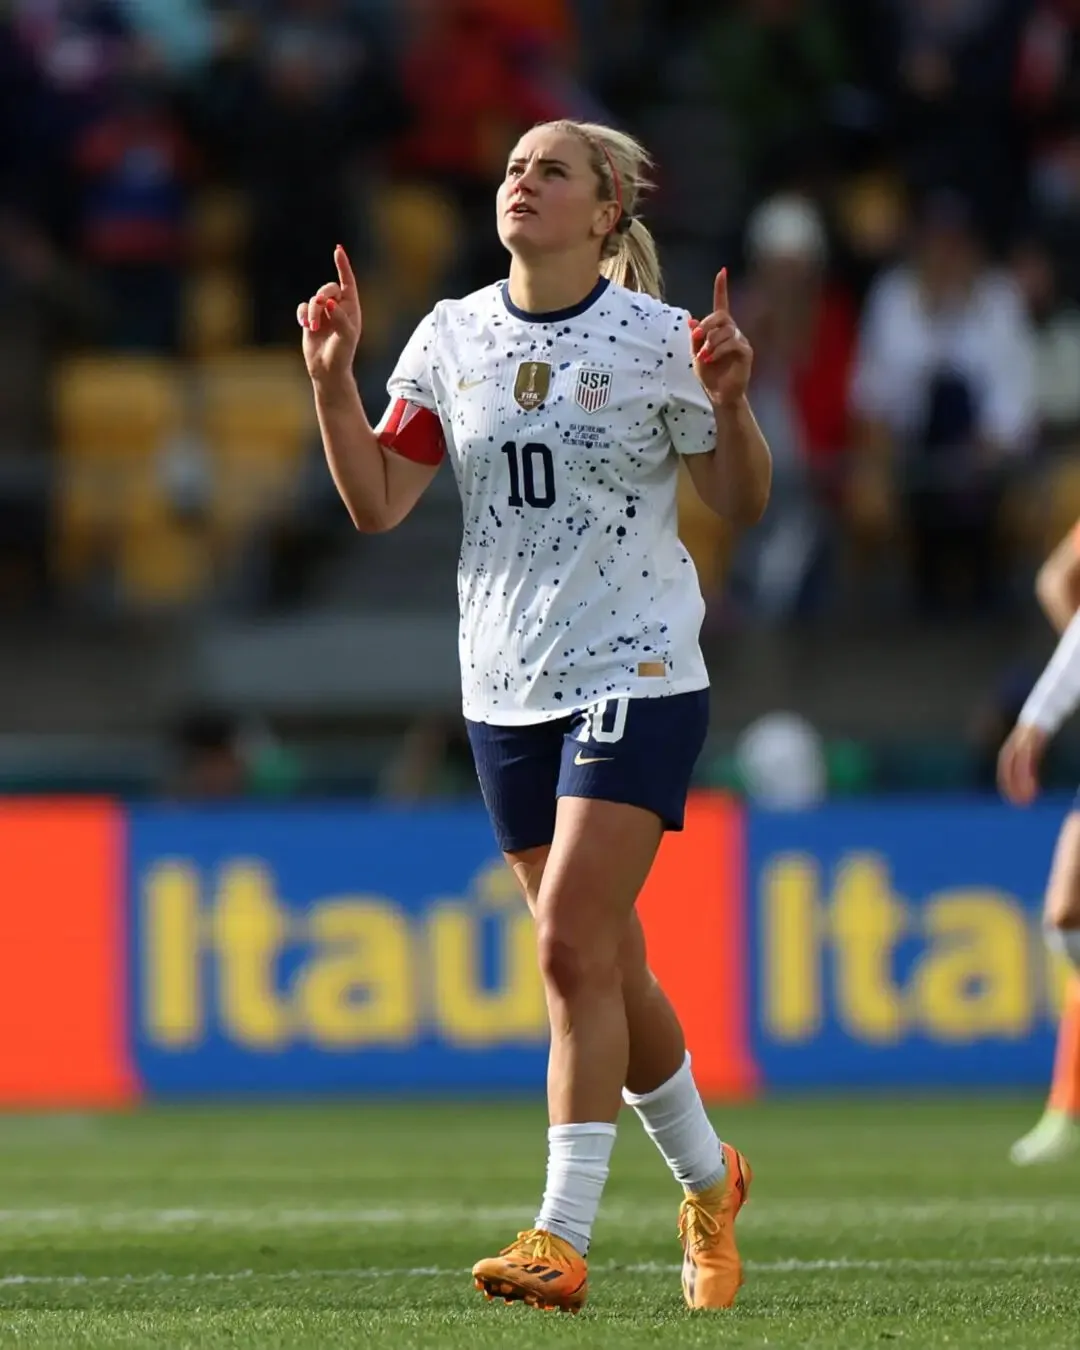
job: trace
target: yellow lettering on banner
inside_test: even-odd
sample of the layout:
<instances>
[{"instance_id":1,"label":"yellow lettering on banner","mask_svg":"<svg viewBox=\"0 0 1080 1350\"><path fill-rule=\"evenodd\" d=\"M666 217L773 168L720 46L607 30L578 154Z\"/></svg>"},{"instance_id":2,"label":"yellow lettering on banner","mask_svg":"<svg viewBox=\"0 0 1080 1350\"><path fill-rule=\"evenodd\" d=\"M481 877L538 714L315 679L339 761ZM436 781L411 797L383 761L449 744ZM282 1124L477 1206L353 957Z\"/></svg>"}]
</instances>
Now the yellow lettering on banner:
<instances>
[{"instance_id":1,"label":"yellow lettering on banner","mask_svg":"<svg viewBox=\"0 0 1080 1350\"><path fill-rule=\"evenodd\" d=\"M452 1043L474 1048L503 1041L543 1043L549 1035L546 1008L536 952L535 928L509 868L501 861L481 871L474 884L475 902L441 901L432 908L427 925L429 960L432 977L434 1017L442 1035ZM502 980L499 988L485 988L482 980L483 930L484 920L497 926Z\"/></svg>"},{"instance_id":2,"label":"yellow lettering on banner","mask_svg":"<svg viewBox=\"0 0 1080 1350\"><path fill-rule=\"evenodd\" d=\"M763 873L761 904L764 975L764 1020L769 1033L782 1041L796 1043L809 1040L821 1030L824 1014L821 967L822 926L819 899L818 867L815 859L800 855L778 857Z\"/></svg>"},{"instance_id":3,"label":"yellow lettering on banner","mask_svg":"<svg viewBox=\"0 0 1080 1350\"><path fill-rule=\"evenodd\" d=\"M1029 983L1027 926L1022 912L1007 897L989 890L943 892L926 909L925 928L932 945L916 967L910 998L928 1035L948 1043L962 1043L986 1037L1021 1038L1029 1032L1035 1005Z\"/></svg>"},{"instance_id":4,"label":"yellow lettering on banner","mask_svg":"<svg viewBox=\"0 0 1080 1350\"><path fill-rule=\"evenodd\" d=\"M886 861L873 854L847 860L840 865L835 882L831 918L836 954L837 1001L839 1018L851 1033L872 1044L886 1044L900 1041L904 1031L904 1006L902 997L893 980L892 961L895 946L906 930L907 917L904 905L893 895Z\"/></svg>"},{"instance_id":5,"label":"yellow lettering on banner","mask_svg":"<svg viewBox=\"0 0 1080 1350\"><path fill-rule=\"evenodd\" d=\"M482 942L479 916L472 905L451 903L437 904L428 921L435 1015L438 1026L448 1041L465 1046L480 1046L500 1041L543 1041L548 1033L542 982L538 969L534 925L529 914L499 916L503 979L498 989L483 988L481 977Z\"/></svg>"},{"instance_id":6,"label":"yellow lettering on banner","mask_svg":"<svg viewBox=\"0 0 1080 1350\"><path fill-rule=\"evenodd\" d=\"M778 1041L794 1044L809 1041L823 1026L831 997L835 999L838 1021L849 1035L867 1045L892 1045L917 1028L944 1045L989 1038L1022 1039L1042 1016L1043 1000L1052 1019L1060 1009L1069 972L1059 957L1043 955L1043 944L1024 907L1013 896L987 889L957 889L934 894L914 905L894 893L887 860L875 854L858 852L841 859L824 894L813 856L779 855L762 872L762 1017L766 1031ZM921 947L903 982L896 973L896 954L903 939L917 937Z\"/></svg>"},{"instance_id":7,"label":"yellow lettering on banner","mask_svg":"<svg viewBox=\"0 0 1080 1350\"><path fill-rule=\"evenodd\" d=\"M256 1049L273 1050L286 1049L292 1038L290 1009L277 990L277 960L290 935L289 914L275 899L273 879L261 863L236 862L221 871L213 922L214 942L218 957L221 1020L225 1034L240 1044Z\"/></svg>"},{"instance_id":8,"label":"yellow lettering on banner","mask_svg":"<svg viewBox=\"0 0 1080 1350\"><path fill-rule=\"evenodd\" d=\"M182 1049L198 1044L204 1037L204 1006L200 975L202 930L199 878L193 868L180 862L162 862L146 874L143 888L144 940L142 956L144 1016L148 1037L171 1049Z\"/></svg>"},{"instance_id":9,"label":"yellow lettering on banner","mask_svg":"<svg viewBox=\"0 0 1080 1350\"><path fill-rule=\"evenodd\" d=\"M314 1043L330 1050L352 1049L373 1044L404 1046L415 1038L417 1027L417 982L413 956L413 941L407 917L394 904L374 896L323 901L311 910L308 930L316 948L297 979L296 1006Z\"/></svg>"}]
</instances>

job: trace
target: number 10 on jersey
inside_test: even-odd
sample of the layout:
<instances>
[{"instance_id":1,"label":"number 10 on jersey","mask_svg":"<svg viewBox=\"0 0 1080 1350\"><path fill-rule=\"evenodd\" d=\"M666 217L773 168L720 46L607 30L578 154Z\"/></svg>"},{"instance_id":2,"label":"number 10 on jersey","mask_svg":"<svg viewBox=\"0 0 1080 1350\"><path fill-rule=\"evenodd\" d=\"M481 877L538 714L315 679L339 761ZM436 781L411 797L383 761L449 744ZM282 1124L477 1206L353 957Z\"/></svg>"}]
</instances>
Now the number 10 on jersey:
<instances>
[{"instance_id":1,"label":"number 10 on jersey","mask_svg":"<svg viewBox=\"0 0 1080 1350\"><path fill-rule=\"evenodd\" d=\"M502 448L502 453L507 457L510 482L508 505L512 507L522 507L527 504L532 507L546 509L554 505L556 498L555 473L553 455L548 446L537 442L528 443L519 448L516 442L507 441Z\"/></svg>"}]
</instances>

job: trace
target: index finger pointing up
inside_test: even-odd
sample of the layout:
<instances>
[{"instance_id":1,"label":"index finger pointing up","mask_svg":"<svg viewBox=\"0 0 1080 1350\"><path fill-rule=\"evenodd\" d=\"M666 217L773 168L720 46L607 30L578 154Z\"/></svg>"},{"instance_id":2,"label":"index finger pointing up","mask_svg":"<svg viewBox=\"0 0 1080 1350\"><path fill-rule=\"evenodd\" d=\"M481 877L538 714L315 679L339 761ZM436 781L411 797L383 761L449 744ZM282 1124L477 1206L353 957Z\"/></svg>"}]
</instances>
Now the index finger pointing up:
<instances>
[{"instance_id":1,"label":"index finger pointing up","mask_svg":"<svg viewBox=\"0 0 1080 1350\"><path fill-rule=\"evenodd\" d=\"M337 244L334 253L334 258L342 291L351 289L355 294L356 284L355 277L347 254L343 245Z\"/></svg>"},{"instance_id":2,"label":"index finger pointing up","mask_svg":"<svg viewBox=\"0 0 1080 1350\"><path fill-rule=\"evenodd\" d=\"M729 308L727 270L725 266L716 276L714 287L713 312L727 315Z\"/></svg>"}]
</instances>

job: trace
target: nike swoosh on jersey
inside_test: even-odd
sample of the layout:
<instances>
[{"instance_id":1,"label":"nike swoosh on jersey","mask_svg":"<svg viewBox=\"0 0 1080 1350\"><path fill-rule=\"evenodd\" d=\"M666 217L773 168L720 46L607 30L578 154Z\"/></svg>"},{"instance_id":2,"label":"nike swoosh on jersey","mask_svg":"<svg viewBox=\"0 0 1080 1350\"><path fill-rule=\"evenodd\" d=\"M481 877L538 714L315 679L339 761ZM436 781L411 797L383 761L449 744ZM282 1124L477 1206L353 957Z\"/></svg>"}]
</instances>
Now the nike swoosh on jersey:
<instances>
[{"instance_id":1,"label":"nike swoosh on jersey","mask_svg":"<svg viewBox=\"0 0 1080 1350\"><path fill-rule=\"evenodd\" d=\"M469 381L463 378L459 379L457 386L458 390L463 392L476 387L485 382L489 377L485 376L475 380Z\"/></svg>"},{"instance_id":2,"label":"nike swoosh on jersey","mask_svg":"<svg viewBox=\"0 0 1080 1350\"><path fill-rule=\"evenodd\" d=\"M573 762L577 766L582 766L602 762L611 762L614 757L595 757L583 758L582 753L578 751Z\"/></svg>"}]
</instances>

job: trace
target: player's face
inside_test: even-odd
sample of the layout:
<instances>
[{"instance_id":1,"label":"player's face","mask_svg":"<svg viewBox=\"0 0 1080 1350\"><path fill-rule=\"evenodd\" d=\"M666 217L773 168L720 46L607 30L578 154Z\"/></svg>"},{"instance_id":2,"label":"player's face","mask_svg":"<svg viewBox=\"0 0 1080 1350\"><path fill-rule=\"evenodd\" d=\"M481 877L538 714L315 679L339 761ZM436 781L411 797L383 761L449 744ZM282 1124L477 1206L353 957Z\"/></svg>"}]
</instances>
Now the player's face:
<instances>
[{"instance_id":1,"label":"player's face","mask_svg":"<svg viewBox=\"0 0 1080 1350\"><path fill-rule=\"evenodd\" d=\"M600 184L589 160L588 148L579 136L541 128L525 135L510 155L506 176L497 194L498 229L501 241L513 253L558 252L576 248L593 239L598 243L616 223L617 207L613 202L602 203L598 199Z\"/></svg>"}]
</instances>

